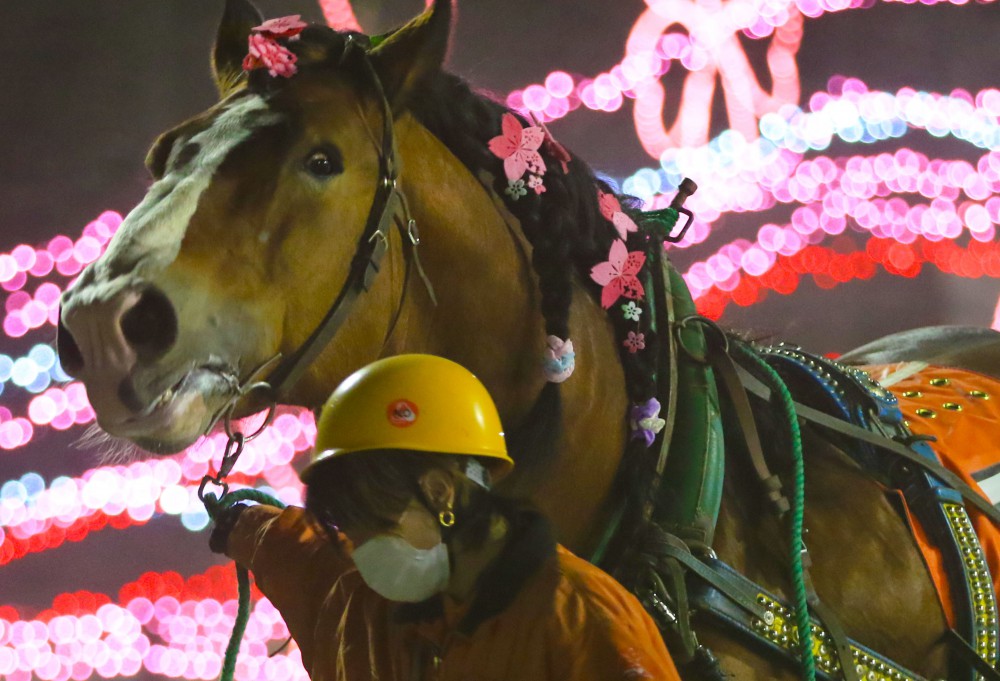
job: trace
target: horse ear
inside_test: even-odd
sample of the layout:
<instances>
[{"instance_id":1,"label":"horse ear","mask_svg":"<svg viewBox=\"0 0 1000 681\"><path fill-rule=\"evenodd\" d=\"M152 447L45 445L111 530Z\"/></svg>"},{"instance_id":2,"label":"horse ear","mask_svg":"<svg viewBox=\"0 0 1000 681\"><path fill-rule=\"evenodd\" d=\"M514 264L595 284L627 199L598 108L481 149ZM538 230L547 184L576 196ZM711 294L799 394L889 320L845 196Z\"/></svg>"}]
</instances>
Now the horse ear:
<instances>
[{"instance_id":1,"label":"horse ear","mask_svg":"<svg viewBox=\"0 0 1000 681\"><path fill-rule=\"evenodd\" d=\"M447 53L452 16L452 0L435 0L432 6L422 14L390 34L376 38L370 56L381 79L386 95L394 109L398 109L422 84L429 77L441 69Z\"/></svg>"},{"instance_id":2,"label":"horse ear","mask_svg":"<svg viewBox=\"0 0 1000 681\"><path fill-rule=\"evenodd\" d=\"M225 10L218 30L212 56L213 75L220 97L224 98L236 88L243 76L242 62L248 51L248 38L253 28L263 23L264 19L258 9L247 0L226 0Z\"/></svg>"}]
</instances>

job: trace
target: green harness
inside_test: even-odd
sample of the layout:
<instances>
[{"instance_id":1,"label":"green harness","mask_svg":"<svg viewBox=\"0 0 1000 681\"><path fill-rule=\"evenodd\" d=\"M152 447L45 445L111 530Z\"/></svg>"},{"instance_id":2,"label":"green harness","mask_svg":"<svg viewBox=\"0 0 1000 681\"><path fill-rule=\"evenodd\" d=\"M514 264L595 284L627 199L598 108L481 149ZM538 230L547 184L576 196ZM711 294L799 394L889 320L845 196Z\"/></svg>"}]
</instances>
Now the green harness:
<instances>
[{"instance_id":1,"label":"green harness","mask_svg":"<svg viewBox=\"0 0 1000 681\"><path fill-rule=\"evenodd\" d=\"M921 681L921 677L847 637L834 614L820 601L811 587L803 564L807 556L802 537L804 501L804 466L799 421L809 409L794 400L784 380L755 348L727 337L713 322L699 316L686 284L662 252L660 235L670 230L678 214L659 210L655 220L640 220L641 229L649 231L644 285L649 299L650 328L662 338L654 378L660 403L667 405L666 424L653 448L631 441L623 459L627 487L592 561L610 571L638 596L660 626L678 662L706 672L708 677L724 678L715 659L699 644L691 624L693 610L704 612L767 648L798 662L803 679L899 681ZM787 604L717 559L711 548L720 510L725 471L727 432L732 455L746 449L767 496L780 516L787 517L792 604ZM780 480L767 469L747 394L765 391L776 414L793 462L790 500L786 500ZM987 646L977 653L966 645L963 677L996 680Z\"/></svg>"}]
</instances>

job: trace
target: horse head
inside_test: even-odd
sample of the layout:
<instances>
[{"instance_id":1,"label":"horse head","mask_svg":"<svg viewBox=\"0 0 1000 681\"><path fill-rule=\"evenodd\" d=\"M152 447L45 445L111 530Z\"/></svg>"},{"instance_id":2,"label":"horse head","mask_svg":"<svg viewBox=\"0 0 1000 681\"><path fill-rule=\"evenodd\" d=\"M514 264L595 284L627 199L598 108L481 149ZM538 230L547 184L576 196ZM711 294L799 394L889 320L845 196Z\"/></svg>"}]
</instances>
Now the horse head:
<instances>
[{"instance_id":1,"label":"horse head","mask_svg":"<svg viewBox=\"0 0 1000 681\"><path fill-rule=\"evenodd\" d=\"M102 430L158 454L179 451L204 433L261 377L281 402L316 408L346 375L380 356L420 351L449 358L473 371L495 397L518 467L504 482L512 493L533 495L572 541L597 527L625 442L627 399L642 403L651 396L648 364L658 355L653 345L645 355L615 338L636 327L636 318L602 310L590 270L607 256L619 234L606 205L610 188L545 132L442 69L450 34L451 2L444 0L389 35L373 38L287 20L297 35L274 38L246 60L272 50L270 67L244 70L248 41L264 29L259 14L244 0L229 0L212 57L221 101L157 139L147 160L156 182L125 220L102 258L86 269L61 302L60 350L64 368L84 382ZM538 149L518 186L507 169L522 125ZM571 347L587 366L566 383ZM638 377L636 394L626 396L625 373ZM246 398L236 416L261 405ZM542 371L554 357L559 371Z\"/></svg>"},{"instance_id":2,"label":"horse head","mask_svg":"<svg viewBox=\"0 0 1000 681\"><path fill-rule=\"evenodd\" d=\"M58 346L65 369L84 383L102 429L158 454L179 451L209 429L254 371L276 356L290 356L316 327L344 282L381 175L383 116L381 97L370 85L362 60L372 65L391 108L398 113L428 74L440 69L448 43L450 4L442 3L373 47L366 36L345 34L315 25L286 43L296 57L296 77L284 78L242 68L250 34L264 19L243 0L229 0L212 55L220 102L158 137L147 156L147 165L154 179L143 200L129 214L103 256L84 271L62 300ZM340 376L377 357L398 302L398 262L389 262L396 275L380 278L366 294L363 312L351 315L324 356ZM291 400L314 405L330 387L325 380L312 396L293 395Z\"/></svg>"}]
</instances>

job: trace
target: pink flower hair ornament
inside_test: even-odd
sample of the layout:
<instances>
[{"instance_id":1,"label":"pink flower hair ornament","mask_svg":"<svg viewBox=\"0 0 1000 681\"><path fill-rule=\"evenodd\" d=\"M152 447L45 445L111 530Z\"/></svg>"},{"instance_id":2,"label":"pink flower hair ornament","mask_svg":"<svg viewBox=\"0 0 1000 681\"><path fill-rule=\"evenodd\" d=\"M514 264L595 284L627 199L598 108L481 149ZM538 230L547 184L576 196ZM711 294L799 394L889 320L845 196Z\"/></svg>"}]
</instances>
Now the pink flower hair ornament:
<instances>
[{"instance_id":1,"label":"pink flower hair ornament","mask_svg":"<svg viewBox=\"0 0 1000 681\"><path fill-rule=\"evenodd\" d=\"M645 349L645 334L640 332L629 331L626 338L623 342L623 346L632 354Z\"/></svg>"},{"instance_id":2,"label":"pink flower hair ornament","mask_svg":"<svg viewBox=\"0 0 1000 681\"><path fill-rule=\"evenodd\" d=\"M289 78L297 72L297 56L286 47L278 42L279 39L294 41L299 39L299 34L309 25L301 21L300 15L292 15L268 20L253 29L248 39L248 53L243 62L243 70L250 71L260 68L266 68L271 76Z\"/></svg>"},{"instance_id":3,"label":"pink flower hair ornament","mask_svg":"<svg viewBox=\"0 0 1000 681\"><path fill-rule=\"evenodd\" d=\"M514 201L527 193L522 190L525 184L539 195L546 190L541 178L547 170L544 161L538 150L545 140L545 133L540 127L534 126L523 127L517 117L511 113L505 113L501 118L502 134L489 140L488 145L491 152L503 161L505 175L508 181L508 189L505 191ZM528 178L526 182L523 177L527 174Z\"/></svg>"},{"instance_id":4,"label":"pink flower hair ornament","mask_svg":"<svg viewBox=\"0 0 1000 681\"><path fill-rule=\"evenodd\" d=\"M608 309L622 296L634 300L642 300L645 292L642 284L637 276L646 262L646 255L640 251L628 251L624 240L615 240L611 245L608 261L597 264L591 270L591 279L603 287L601 301L602 307Z\"/></svg>"},{"instance_id":5,"label":"pink flower hair ornament","mask_svg":"<svg viewBox=\"0 0 1000 681\"><path fill-rule=\"evenodd\" d=\"M568 164L573 158L563 145L556 141L545 124L532 113L531 117L536 126L542 129L544 135L544 139L542 148L553 158L560 163L561 168L564 174L569 174L569 169Z\"/></svg>"},{"instance_id":6,"label":"pink flower hair ornament","mask_svg":"<svg viewBox=\"0 0 1000 681\"><path fill-rule=\"evenodd\" d=\"M603 192L599 188L598 193L599 206L603 217L613 223L621 239L626 241L628 233L633 233L638 231L638 227L634 221L628 215L622 211L619 200L612 194Z\"/></svg>"},{"instance_id":7,"label":"pink flower hair ornament","mask_svg":"<svg viewBox=\"0 0 1000 681\"><path fill-rule=\"evenodd\" d=\"M564 341L553 335L549 335L546 340L548 347L544 354L543 371L547 381L554 383L562 383L571 376L575 369L575 354L572 341L568 339Z\"/></svg>"}]
</instances>

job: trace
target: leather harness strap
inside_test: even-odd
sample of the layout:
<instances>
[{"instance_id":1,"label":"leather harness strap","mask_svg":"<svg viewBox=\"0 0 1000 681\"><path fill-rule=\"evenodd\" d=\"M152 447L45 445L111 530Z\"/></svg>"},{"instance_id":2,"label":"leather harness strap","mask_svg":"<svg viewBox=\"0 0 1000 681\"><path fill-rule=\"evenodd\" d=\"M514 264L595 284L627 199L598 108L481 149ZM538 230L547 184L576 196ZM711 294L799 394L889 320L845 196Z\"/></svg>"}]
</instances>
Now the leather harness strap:
<instances>
[{"instance_id":1,"label":"leather harness strap","mask_svg":"<svg viewBox=\"0 0 1000 681\"><path fill-rule=\"evenodd\" d=\"M1000 673L981 657L977 651L968 644L958 632L950 628L944 634L945 643L960 655L964 661L968 664L986 681L1000 681Z\"/></svg>"},{"instance_id":2,"label":"leather harness strap","mask_svg":"<svg viewBox=\"0 0 1000 681\"><path fill-rule=\"evenodd\" d=\"M377 74L365 50L353 37L348 36L342 61L357 53L373 84L382 109L382 137L379 152L379 177L371 207L364 228L361 233L344 285L323 319L304 343L292 354L281 361L268 378L273 399L281 401L327 346L346 319L360 295L370 289L375 277L380 270L381 262L388 249L388 241L391 225L400 211L406 212L404 200L396 185L398 173L395 160L395 143L392 112Z\"/></svg>"},{"instance_id":3,"label":"leather harness strap","mask_svg":"<svg viewBox=\"0 0 1000 681\"><path fill-rule=\"evenodd\" d=\"M759 481L762 485L768 500L780 518L790 510L790 503L784 493L779 476L771 472L760 440L755 418L739 373L740 369L729 353L725 335L720 331L712 336L723 339L709 344L710 351L709 360L721 380L740 427L750 460ZM838 618L820 599L813 586L808 571L808 553L803 545L803 560L809 607L822 623L833 644L845 681L860 681L854 665L850 641Z\"/></svg>"},{"instance_id":4,"label":"leather harness strap","mask_svg":"<svg viewBox=\"0 0 1000 681\"><path fill-rule=\"evenodd\" d=\"M927 471L955 489L969 503L1000 527L1000 512L959 477L943 466L927 459L901 443L852 424L795 401L794 406L797 414L805 420L845 436L865 442L885 451L890 452ZM738 365L737 370L746 390L768 401L771 396L771 390L754 376Z\"/></svg>"},{"instance_id":5,"label":"leather harness strap","mask_svg":"<svg viewBox=\"0 0 1000 681\"><path fill-rule=\"evenodd\" d=\"M749 614L762 619L767 617L767 610L758 602L757 592L749 581L735 579L730 575L717 570L709 566L700 558L692 554L690 548L680 539L663 531L655 525L651 525L644 540L642 552L651 557L668 557L676 560L688 570L726 595Z\"/></svg>"},{"instance_id":6,"label":"leather harness strap","mask_svg":"<svg viewBox=\"0 0 1000 681\"><path fill-rule=\"evenodd\" d=\"M779 476L771 472L762 446L753 411L741 382L735 362L729 354L727 345L716 342L709 344L709 361L721 380L741 429L749 458L756 475L764 490L768 500L780 517L790 510L790 503L784 493ZM710 334L708 338L714 337Z\"/></svg>"}]
</instances>

